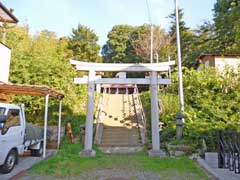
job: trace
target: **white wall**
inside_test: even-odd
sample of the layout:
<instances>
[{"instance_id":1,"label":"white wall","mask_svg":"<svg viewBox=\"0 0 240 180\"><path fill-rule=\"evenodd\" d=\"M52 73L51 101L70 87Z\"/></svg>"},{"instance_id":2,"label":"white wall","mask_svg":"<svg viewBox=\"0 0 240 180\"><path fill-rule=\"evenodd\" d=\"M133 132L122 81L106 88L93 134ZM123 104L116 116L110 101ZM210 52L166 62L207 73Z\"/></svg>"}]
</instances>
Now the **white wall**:
<instances>
[{"instance_id":1,"label":"white wall","mask_svg":"<svg viewBox=\"0 0 240 180\"><path fill-rule=\"evenodd\" d=\"M237 69L240 64L240 58L236 58L222 57L216 57L215 60L215 67L219 69L221 71L223 71L224 70L226 66L232 67L233 69Z\"/></svg>"},{"instance_id":2,"label":"white wall","mask_svg":"<svg viewBox=\"0 0 240 180\"><path fill-rule=\"evenodd\" d=\"M0 81L5 82L7 83L9 78L10 61L11 57L11 50L9 48L4 45L0 43Z\"/></svg>"}]
</instances>

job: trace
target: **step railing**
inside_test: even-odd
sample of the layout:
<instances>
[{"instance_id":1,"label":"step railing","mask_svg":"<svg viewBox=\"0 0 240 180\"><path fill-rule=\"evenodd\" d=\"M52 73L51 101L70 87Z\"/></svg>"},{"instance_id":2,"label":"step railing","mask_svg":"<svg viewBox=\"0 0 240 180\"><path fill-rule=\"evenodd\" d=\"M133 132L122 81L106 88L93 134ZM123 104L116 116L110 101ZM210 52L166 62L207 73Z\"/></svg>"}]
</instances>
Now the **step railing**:
<instances>
[{"instance_id":1,"label":"step railing","mask_svg":"<svg viewBox=\"0 0 240 180\"><path fill-rule=\"evenodd\" d=\"M96 128L95 129L95 144L101 144L102 137L103 131L103 120L105 115L104 108L104 107L106 108L107 95L104 93L103 93L100 98L99 101L96 112L95 121Z\"/></svg>"},{"instance_id":2,"label":"step railing","mask_svg":"<svg viewBox=\"0 0 240 180\"><path fill-rule=\"evenodd\" d=\"M231 131L219 131L218 134L218 167L221 168L230 169L228 170L233 171L237 174L240 174L240 133Z\"/></svg>"},{"instance_id":3,"label":"step railing","mask_svg":"<svg viewBox=\"0 0 240 180\"><path fill-rule=\"evenodd\" d=\"M138 87L136 86L135 85L133 96L133 101L134 105L137 118L138 122L142 144L145 144L146 142L146 117L144 109L139 95Z\"/></svg>"}]
</instances>

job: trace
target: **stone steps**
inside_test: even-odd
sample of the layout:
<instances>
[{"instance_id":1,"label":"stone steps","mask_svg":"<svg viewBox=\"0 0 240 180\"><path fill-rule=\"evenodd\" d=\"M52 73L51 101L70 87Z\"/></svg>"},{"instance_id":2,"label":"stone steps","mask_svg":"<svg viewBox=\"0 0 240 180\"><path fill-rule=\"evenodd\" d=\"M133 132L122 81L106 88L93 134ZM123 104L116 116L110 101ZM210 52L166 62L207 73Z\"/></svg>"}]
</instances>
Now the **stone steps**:
<instances>
[{"instance_id":1,"label":"stone steps","mask_svg":"<svg viewBox=\"0 0 240 180\"><path fill-rule=\"evenodd\" d=\"M139 152L143 150L143 147L141 146L123 147L116 146L114 147L100 147L99 149L104 152L107 153L134 153Z\"/></svg>"},{"instance_id":2,"label":"stone steps","mask_svg":"<svg viewBox=\"0 0 240 180\"><path fill-rule=\"evenodd\" d=\"M137 136L134 136L130 137L114 137L104 138L102 141L102 143L112 143L110 142L114 143L116 142L125 143L133 143L139 140L139 137Z\"/></svg>"},{"instance_id":3,"label":"stone steps","mask_svg":"<svg viewBox=\"0 0 240 180\"><path fill-rule=\"evenodd\" d=\"M106 118L103 122L104 126L103 130L102 139L100 146L100 147L105 149L108 152L128 152L128 148L130 148L129 151L135 151L140 149L139 146L140 142L139 133L136 117L132 101L132 97L130 94L129 96L125 95L110 95L108 104L115 104L115 106L109 106L108 111L107 109L107 114L111 115Z\"/></svg>"}]
</instances>

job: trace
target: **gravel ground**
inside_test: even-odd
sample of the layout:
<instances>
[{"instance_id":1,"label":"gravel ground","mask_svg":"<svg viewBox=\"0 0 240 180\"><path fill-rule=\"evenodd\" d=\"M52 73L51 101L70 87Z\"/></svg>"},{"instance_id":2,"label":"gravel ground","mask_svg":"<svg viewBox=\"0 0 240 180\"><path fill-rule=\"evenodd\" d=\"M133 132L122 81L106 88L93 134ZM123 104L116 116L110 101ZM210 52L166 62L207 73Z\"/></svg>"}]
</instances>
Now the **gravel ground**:
<instances>
[{"instance_id":1,"label":"gravel ground","mask_svg":"<svg viewBox=\"0 0 240 180\"><path fill-rule=\"evenodd\" d=\"M20 178L20 180L160 180L161 178L157 174L150 172L134 170L129 170L109 169L102 169L100 170L94 170L87 172L83 174L79 177L72 177L60 178L56 178L45 176L35 176L27 175L23 177Z\"/></svg>"}]
</instances>

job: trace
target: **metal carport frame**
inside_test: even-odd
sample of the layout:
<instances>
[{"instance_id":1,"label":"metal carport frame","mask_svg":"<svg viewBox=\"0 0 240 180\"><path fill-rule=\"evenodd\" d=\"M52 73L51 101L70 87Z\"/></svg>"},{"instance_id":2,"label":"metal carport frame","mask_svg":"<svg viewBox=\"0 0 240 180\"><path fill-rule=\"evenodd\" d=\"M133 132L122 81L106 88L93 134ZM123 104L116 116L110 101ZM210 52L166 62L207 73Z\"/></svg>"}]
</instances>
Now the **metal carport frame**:
<instances>
[{"instance_id":1,"label":"metal carport frame","mask_svg":"<svg viewBox=\"0 0 240 180\"><path fill-rule=\"evenodd\" d=\"M64 95L48 87L44 86L31 85L21 84L6 83L0 82L0 94L8 95L9 94L22 95L37 96L41 96L45 97L45 105L44 124L44 143L43 156L41 157L45 158L46 156L46 148L47 132L48 112L48 105L49 97L53 97L54 98L59 99L60 103L59 104L59 109L58 128L58 134L57 143L57 147L58 149L60 144L61 124L61 119L62 105L62 101L64 97Z\"/></svg>"}]
</instances>

